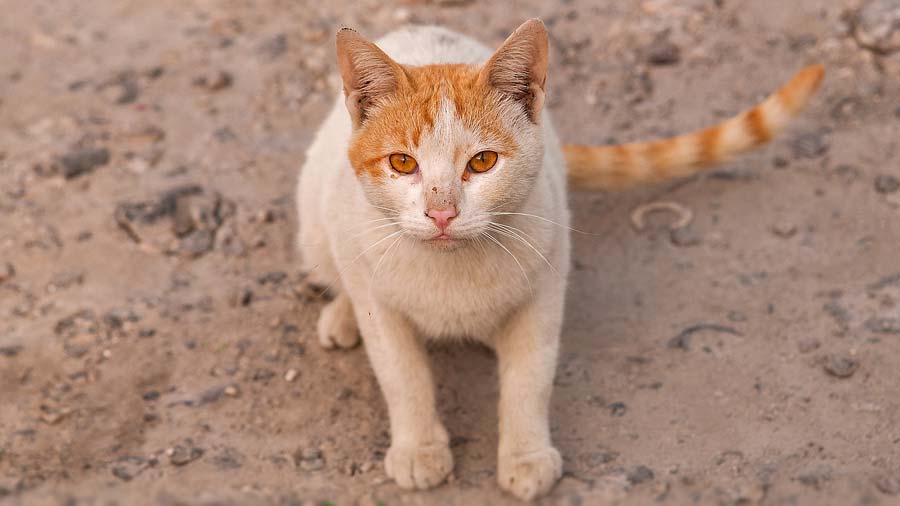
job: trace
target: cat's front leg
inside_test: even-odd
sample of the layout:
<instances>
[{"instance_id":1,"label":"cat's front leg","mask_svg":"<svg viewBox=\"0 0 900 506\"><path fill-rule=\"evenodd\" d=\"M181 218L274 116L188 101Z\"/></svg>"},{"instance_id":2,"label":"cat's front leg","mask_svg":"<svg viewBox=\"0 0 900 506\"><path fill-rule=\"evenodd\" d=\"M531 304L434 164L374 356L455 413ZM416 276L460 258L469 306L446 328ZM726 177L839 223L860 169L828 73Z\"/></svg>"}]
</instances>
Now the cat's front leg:
<instances>
[{"instance_id":1,"label":"cat's front leg","mask_svg":"<svg viewBox=\"0 0 900 506\"><path fill-rule=\"evenodd\" d=\"M547 493L561 476L562 462L560 454L552 445L549 424L549 404L557 360L559 335L562 315L562 295L558 294L558 301L552 296L528 303L514 315L494 340L498 359L500 383L498 470L498 482L502 488L520 498L528 500Z\"/></svg>"},{"instance_id":2,"label":"cat's front leg","mask_svg":"<svg viewBox=\"0 0 900 506\"><path fill-rule=\"evenodd\" d=\"M437 414L433 380L424 346L403 316L376 302L358 307L357 316L366 350L384 395L389 413L392 440L390 448L385 457L385 471L400 487L408 489L426 489L441 484L453 470L453 461L449 446L449 437Z\"/></svg>"}]
</instances>

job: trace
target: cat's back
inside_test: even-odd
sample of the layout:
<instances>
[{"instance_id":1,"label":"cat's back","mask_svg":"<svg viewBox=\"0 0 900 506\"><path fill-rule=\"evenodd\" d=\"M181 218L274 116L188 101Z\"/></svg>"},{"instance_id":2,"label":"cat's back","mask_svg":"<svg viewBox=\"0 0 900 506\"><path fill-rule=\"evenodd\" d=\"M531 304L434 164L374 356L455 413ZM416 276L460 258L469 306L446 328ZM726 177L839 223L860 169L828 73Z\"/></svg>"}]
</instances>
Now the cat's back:
<instances>
[{"instance_id":1,"label":"cat's back","mask_svg":"<svg viewBox=\"0 0 900 506\"><path fill-rule=\"evenodd\" d=\"M400 64L419 66L433 64L449 64L453 63L476 64L486 61L491 55L492 51L480 42L464 35L442 27L412 25L391 32L379 39L376 43L385 53Z\"/></svg>"}]
</instances>

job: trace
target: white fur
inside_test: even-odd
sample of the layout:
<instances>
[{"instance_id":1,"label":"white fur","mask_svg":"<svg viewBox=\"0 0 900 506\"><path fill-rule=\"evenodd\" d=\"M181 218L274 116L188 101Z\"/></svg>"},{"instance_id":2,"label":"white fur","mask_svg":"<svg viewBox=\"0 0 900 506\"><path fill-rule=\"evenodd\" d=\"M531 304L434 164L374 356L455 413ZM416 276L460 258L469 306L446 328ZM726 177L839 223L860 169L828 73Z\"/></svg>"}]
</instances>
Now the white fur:
<instances>
[{"instance_id":1,"label":"white fur","mask_svg":"<svg viewBox=\"0 0 900 506\"><path fill-rule=\"evenodd\" d=\"M501 379L498 478L500 486L527 500L549 490L561 474L561 461L549 438L548 407L556 362L570 252L564 160L546 110L539 115L539 126L522 124L515 134L521 150L514 160L500 160L496 167L463 183L458 176L459 161L453 159L454 148L464 145L468 158L486 147L482 132L467 131L455 118L454 108L446 103L435 121L435 130L424 135L415 156L421 165L420 175L391 178L379 189L357 178L346 156L352 125L342 96L320 129L308 151L297 193L301 227L299 237L304 265L315 282L330 286L339 295L323 312L319 324L320 339L325 346L353 346L357 325L386 400L392 429L392 445L385 462L387 473L404 488L425 488L440 484L453 469L448 435L436 412L433 381L422 339L465 338L484 341L497 351ZM390 33L376 44L400 64L484 63L493 54L487 47L456 33L436 27L417 27ZM458 200L459 216L451 222L451 230L465 237L477 237L490 220L517 228L532 246L493 231L494 240L467 241L459 248L442 248L422 241L437 230L423 212L432 200L443 198ZM497 210L543 217L488 214L506 199L513 200ZM399 226L382 219L393 214L375 206L398 210Z\"/></svg>"}]
</instances>

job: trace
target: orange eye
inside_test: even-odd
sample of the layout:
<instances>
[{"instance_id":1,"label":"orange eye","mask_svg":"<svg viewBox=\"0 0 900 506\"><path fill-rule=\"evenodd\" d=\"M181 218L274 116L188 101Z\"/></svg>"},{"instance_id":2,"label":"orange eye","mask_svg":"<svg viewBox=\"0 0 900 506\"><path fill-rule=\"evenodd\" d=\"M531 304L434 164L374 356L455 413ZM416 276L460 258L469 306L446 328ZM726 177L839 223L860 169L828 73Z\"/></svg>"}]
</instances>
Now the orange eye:
<instances>
[{"instance_id":1,"label":"orange eye","mask_svg":"<svg viewBox=\"0 0 900 506\"><path fill-rule=\"evenodd\" d=\"M468 170L477 173L482 173L487 171L494 167L498 158L498 153L491 151L482 151L470 159L467 166Z\"/></svg>"},{"instance_id":2,"label":"orange eye","mask_svg":"<svg viewBox=\"0 0 900 506\"><path fill-rule=\"evenodd\" d=\"M395 170L403 174L414 174L418 169L418 165L415 159L405 154L392 154L389 158L390 165Z\"/></svg>"}]
</instances>

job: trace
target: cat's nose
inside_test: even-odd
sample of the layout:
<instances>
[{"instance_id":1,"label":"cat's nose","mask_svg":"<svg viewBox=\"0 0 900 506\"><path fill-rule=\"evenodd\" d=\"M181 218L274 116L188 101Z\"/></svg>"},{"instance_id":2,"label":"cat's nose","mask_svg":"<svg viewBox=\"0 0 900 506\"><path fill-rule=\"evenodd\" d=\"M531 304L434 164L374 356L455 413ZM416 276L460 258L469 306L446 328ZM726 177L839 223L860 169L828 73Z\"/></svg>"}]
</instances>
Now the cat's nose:
<instances>
[{"instance_id":1,"label":"cat's nose","mask_svg":"<svg viewBox=\"0 0 900 506\"><path fill-rule=\"evenodd\" d=\"M457 216L457 210L454 205L444 209L428 209L425 214L432 219L437 227L443 232L449 225L450 220L451 220Z\"/></svg>"}]
</instances>

